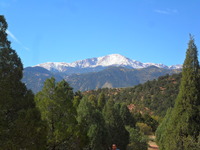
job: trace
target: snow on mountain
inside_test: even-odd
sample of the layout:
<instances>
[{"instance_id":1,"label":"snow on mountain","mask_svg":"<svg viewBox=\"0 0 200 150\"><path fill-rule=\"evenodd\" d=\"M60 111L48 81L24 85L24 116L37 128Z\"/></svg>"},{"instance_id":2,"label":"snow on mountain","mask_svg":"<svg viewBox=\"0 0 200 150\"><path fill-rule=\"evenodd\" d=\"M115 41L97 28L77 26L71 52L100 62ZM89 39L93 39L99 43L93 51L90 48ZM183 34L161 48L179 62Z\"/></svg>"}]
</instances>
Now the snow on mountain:
<instances>
[{"instance_id":1,"label":"snow on mountain","mask_svg":"<svg viewBox=\"0 0 200 150\"><path fill-rule=\"evenodd\" d=\"M182 66L184 65L173 65L168 67L170 68L168 69L182 69Z\"/></svg>"},{"instance_id":2,"label":"snow on mountain","mask_svg":"<svg viewBox=\"0 0 200 150\"><path fill-rule=\"evenodd\" d=\"M155 66L159 68L169 69L169 67L163 64L149 63L142 63L144 64L144 68L151 66Z\"/></svg>"},{"instance_id":3,"label":"snow on mountain","mask_svg":"<svg viewBox=\"0 0 200 150\"><path fill-rule=\"evenodd\" d=\"M43 63L35 66L37 66L42 67L50 71L57 71L62 72L66 71L66 68L70 67L70 64L69 63L59 62L46 62L48 63Z\"/></svg>"},{"instance_id":4,"label":"snow on mountain","mask_svg":"<svg viewBox=\"0 0 200 150\"><path fill-rule=\"evenodd\" d=\"M182 68L182 65L179 65L167 66L163 64L149 63L142 63L138 61L127 58L126 57L119 54L112 54L106 56L81 60L70 63L58 62L50 62L37 65L35 66L39 66L51 71L65 72L66 71L70 68L84 69L91 68L101 67L118 66L124 66L132 68L145 68L151 66L155 66L160 68L171 69L178 69Z\"/></svg>"}]
</instances>

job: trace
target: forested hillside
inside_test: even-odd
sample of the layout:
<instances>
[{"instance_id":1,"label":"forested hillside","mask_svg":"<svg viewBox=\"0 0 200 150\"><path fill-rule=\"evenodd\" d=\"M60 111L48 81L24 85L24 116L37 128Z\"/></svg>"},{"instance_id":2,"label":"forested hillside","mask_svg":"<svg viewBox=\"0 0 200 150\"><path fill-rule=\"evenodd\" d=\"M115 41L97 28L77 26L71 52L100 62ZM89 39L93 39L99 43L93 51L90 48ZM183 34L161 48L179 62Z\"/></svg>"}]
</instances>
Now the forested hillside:
<instances>
[{"instance_id":1,"label":"forested hillside","mask_svg":"<svg viewBox=\"0 0 200 150\"><path fill-rule=\"evenodd\" d=\"M60 81L64 79L73 87L74 91L85 91L92 90L100 88L112 88L127 87L131 87L145 82L149 80L157 79L159 77L167 74L171 74L178 73L182 70L178 69L169 69L159 68L155 66L150 66L150 67L139 69L134 69L122 67L109 67L103 70L96 72L92 72L80 74L77 74L67 75L61 72L53 72L41 67L28 67L24 69L24 76L22 80L27 86L30 89L35 93L39 92L42 88L45 80L52 77L55 77L56 81Z\"/></svg>"},{"instance_id":2,"label":"forested hillside","mask_svg":"<svg viewBox=\"0 0 200 150\"><path fill-rule=\"evenodd\" d=\"M86 91L101 88L109 88L126 87L130 87L146 82L146 81L156 79L161 76L168 74L178 73L182 70L172 70L160 68L153 66L149 66L151 67L140 69L130 69L122 67L111 67L99 72L83 74L75 74L70 76L66 78L66 81L70 83L70 84L74 89L75 91L79 90L82 91Z\"/></svg>"},{"instance_id":3,"label":"forested hillside","mask_svg":"<svg viewBox=\"0 0 200 150\"><path fill-rule=\"evenodd\" d=\"M159 78L152 81L147 81L146 83L137 85L137 86L130 88L119 88L111 89L107 88L84 92L84 94L89 95L91 94L98 95L98 93L104 92L107 97L112 97L115 101L120 102L124 102L128 104L133 104L137 106L137 109L143 109L145 106L149 110L156 115L162 116L163 117L169 107L173 107L175 98L176 98L179 90L180 81L181 77L181 74L174 74L172 75L168 75L159 77Z\"/></svg>"}]
</instances>

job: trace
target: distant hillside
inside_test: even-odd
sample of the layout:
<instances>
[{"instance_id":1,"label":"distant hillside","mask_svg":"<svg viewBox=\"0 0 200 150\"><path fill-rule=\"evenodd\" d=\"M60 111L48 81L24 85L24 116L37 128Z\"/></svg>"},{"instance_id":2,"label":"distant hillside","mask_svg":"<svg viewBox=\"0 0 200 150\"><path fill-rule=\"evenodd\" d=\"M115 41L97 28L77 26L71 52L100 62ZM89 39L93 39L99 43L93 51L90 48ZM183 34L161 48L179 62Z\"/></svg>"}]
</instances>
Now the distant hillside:
<instances>
[{"instance_id":1,"label":"distant hillside","mask_svg":"<svg viewBox=\"0 0 200 150\"><path fill-rule=\"evenodd\" d=\"M180 70L173 70L160 68L153 66L149 66L151 67L140 69L130 69L122 67L110 67L101 71L97 72L88 73L82 74L75 74L68 76L66 74L57 72L55 73L41 67L29 67L24 69L24 76L22 80L27 86L28 88L33 90L34 94L38 92L42 89L44 81L49 78L54 76L58 82L59 81L63 79L65 79L74 89L74 91L79 91L77 90L84 91L91 90L101 88L108 88L127 87L131 87L145 82L149 80L157 79L159 77L168 74L180 73Z\"/></svg>"},{"instance_id":2,"label":"distant hillside","mask_svg":"<svg viewBox=\"0 0 200 150\"><path fill-rule=\"evenodd\" d=\"M174 74L180 72L180 70L174 70L164 69L153 66L147 68L141 69L129 69L121 67L111 67L99 72L83 74L75 74L67 77L62 74L56 74L49 71L41 67L31 67L25 68L24 72L24 76L22 81L26 84L28 88L33 90L34 93L36 93L42 89L44 81L49 78L53 76L55 77L57 81L61 81L65 76L65 78L75 90L87 91L84 93L94 94L98 94L103 91L107 94L108 97L112 96L116 101L125 102L134 104L143 108L145 107L152 111L156 114L161 116L165 115L166 110L174 105L174 101L177 95L180 82L181 74ZM93 89L104 88L104 89L95 90ZM128 88L118 88L120 87L130 87ZM165 75L167 74L172 74L174 75ZM87 90L93 90L92 92Z\"/></svg>"},{"instance_id":3,"label":"distant hillside","mask_svg":"<svg viewBox=\"0 0 200 150\"><path fill-rule=\"evenodd\" d=\"M42 89L44 81L49 78L54 77L56 78L56 81L60 81L64 79L61 76L54 74L46 69L45 69L41 67L28 67L24 69L22 82L24 82L26 84L27 88L32 90L35 93L39 92Z\"/></svg>"},{"instance_id":4,"label":"distant hillside","mask_svg":"<svg viewBox=\"0 0 200 150\"><path fill-rule=\"evenodd\" d=\"M179 90L179 87L181 78L181 74L172 74L174 75L170 75L162 76L157 79L150 81L145 82L147 83L137 85L137 86L130 88L119 88L111 89L107 88L84 92L84 94L89 95L94 94L92 95L97 95L102 92L109 98L111 95L115 101L121 102L125 102L128 104L133 104L138 107L136 108L144 110L144 108L147 108L156 115L161 116L163 117L169 107L173 107L176 98Z\"/></svg>"},{"instance_id":5,"label":"distant hillside","mask_svg":"<svg viewBox=\"0 0 200 150\"><path fill-rule=\"evenodd\" d=\"M131 87L145 82L149 80L157 79L159 77L168 74L180 73L180 70L172 70L160 68L153 66L149 66L151 67L140 69L129 69L122 67L111 67L99 72L96 72L84 74L76 74L69 76L66 77L65 80L70 83L70 84L74 89L76 92L77 90L84 91L91 90L101 88L108 88L127 87Z\"/></svg>"}]
</instances>

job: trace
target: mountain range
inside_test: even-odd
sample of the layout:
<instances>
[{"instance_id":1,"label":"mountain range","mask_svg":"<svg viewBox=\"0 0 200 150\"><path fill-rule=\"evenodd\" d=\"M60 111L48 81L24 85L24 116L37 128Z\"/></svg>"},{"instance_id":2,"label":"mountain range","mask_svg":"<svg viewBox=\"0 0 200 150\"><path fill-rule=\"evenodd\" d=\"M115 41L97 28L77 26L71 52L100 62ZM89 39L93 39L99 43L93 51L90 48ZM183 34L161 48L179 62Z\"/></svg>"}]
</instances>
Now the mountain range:
<instances>
[{"instance_id":1,"label":"mountain range","mask_svg":"<svg viewBox=\"0 0 200 150\"><path fill-rule=\"evenodd\" d=\"M50 71L55 72L61 72L67 74L79 73L83 73L94 72L99 71L111 66L120 66L133 69L137 69L146 68L150 66L155 66L159 68L170 69L181 69L182 67L182 65L176 65L168 66L163 64L149 63L144 63L134 60L128 58L119 54L113 54L109 55L95 58L91 58L83 60L76 61L71 63L59 62L49 62L36 65L37 66L42 67Z\"/></svg>"},{"instance_id":2,"label":"mountain range","mask_svg":"<svg viewBox=\"0 0 200 150\"><path fill-rule=\"evenodd\" d=\"M28 67L24 69L24 76L22 80L27 86L28 88L33 90L34 94L38 92L42 89L44 81L48 78L55 77L56 81L66 80L74 89L75 91L79 90L83 91L96 89L101 88L105 88L128 87L140 84L146 82L146 81L155 79L166 74L172 74L181 72L182 65L167 66L163 64L149 63L144 63L134 60L132 60L124 56L117 54L112 54L106 56L76 61L72 63L49 62L37 65L32 67Z\"/></svg>"}]
</instances>

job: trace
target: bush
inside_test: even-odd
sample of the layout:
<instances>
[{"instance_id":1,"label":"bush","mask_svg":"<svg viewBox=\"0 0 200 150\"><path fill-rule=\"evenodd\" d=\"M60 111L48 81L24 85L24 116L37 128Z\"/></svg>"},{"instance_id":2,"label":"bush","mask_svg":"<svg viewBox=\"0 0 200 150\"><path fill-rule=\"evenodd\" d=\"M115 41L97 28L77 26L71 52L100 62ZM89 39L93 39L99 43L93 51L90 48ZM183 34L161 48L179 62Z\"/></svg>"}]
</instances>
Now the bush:
<instances>
[{"instance_id":1,"label":"bush","mask_svg":"<svg viewBox=\"0 0 200 150\"><path fill-rule=\"evenodd\" d=\"M144 136L139 130L129 127L131 126L126 126L126 130L128 131L130 136L130 140L128 146L127 145L127 150L147 150L148 148L147 140L146 136Z\"/></svg>"},{"instance_id":2,"label":"bush","mask_svg":"<svg viewBox=\"0 0 200 150\"><path fill-rule=\"evenodd\" d=\"M152 133L152 128L151 127L144 123L138 123L137 122L136 127L139 128L140 132L144 134L145 135L151 135Z\"/></svg>"}]
</instances>

